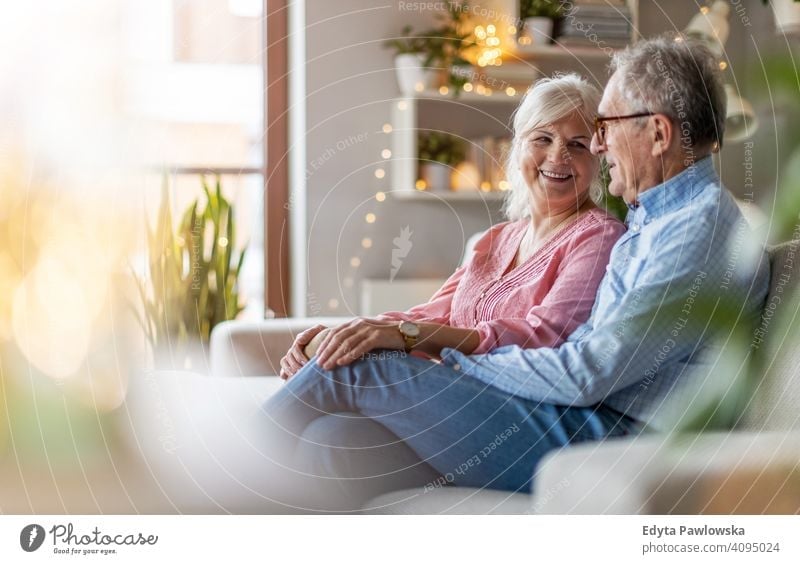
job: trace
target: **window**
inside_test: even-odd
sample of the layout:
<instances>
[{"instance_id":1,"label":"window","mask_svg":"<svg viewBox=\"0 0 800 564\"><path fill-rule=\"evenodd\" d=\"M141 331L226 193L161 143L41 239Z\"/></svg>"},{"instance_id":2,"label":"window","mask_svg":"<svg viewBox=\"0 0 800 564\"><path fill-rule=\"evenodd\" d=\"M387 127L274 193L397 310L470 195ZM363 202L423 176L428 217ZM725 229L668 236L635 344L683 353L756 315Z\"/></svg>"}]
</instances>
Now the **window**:
<instances>
[{"instance_id":1,"label":"window","mask_svg":"<svg viewBox=\"0 0 800 564\"><path fill-rule=\"evenodd\" d=\"M235 206L237 225L237 248L248 247L239 287L246 307L243 316L253 318L264 317L264 243L263 198L265 177L264 150L264 59L262 55L264 26L262 0L146 0L130 4L123 22L126 53L132 64L126 78L125 101L127 110L135 118L138 155L134 156L142 172L142 187L148 216L152 218L159 205L163 175L169 174L173 209L177 215L202 194L200 174L207 174L210 182L220 174L225 195Z\"/></svg>"}]
</instances>

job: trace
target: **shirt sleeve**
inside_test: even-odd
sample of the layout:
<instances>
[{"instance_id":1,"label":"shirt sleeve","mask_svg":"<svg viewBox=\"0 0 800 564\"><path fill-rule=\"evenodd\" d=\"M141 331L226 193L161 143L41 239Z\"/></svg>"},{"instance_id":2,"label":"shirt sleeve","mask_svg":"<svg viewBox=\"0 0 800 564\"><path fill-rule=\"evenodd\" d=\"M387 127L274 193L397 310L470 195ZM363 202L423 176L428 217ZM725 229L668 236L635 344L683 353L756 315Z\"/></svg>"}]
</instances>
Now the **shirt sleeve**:
<instances>
[{"instance_id":1,"label":"shirt sleeve","mask_svg":"<svg viewBox=\"0 0 800 564\"><path fill-rule=\"evenodd\" d=\"M498 319L481 322L476 327L480 335L480 342L472 354L481 354L502 346L515 344L525 348L554 347L562 343L572 331L589 317L602 279L605 274L612 248L624 231L624 227L620 222L608 220L596 223L575 236L574 242L566 249L564 257L554 280L539 283L550 283L551 287L543 299L529 309L525 315L515 319Z\"/></svg>"},{"instance_id":2,"label":"shirt sleeve","mask_svg":"<svg viewBox=\"0 0 800 564\"><path fill-rule=\"evenodd\" d=\"M659 246L646 259L635 289L621 294L605 319L592 317L590 330L575 340L570 339L558 348L521 349L515 346L500 347L489 354L468 356L450 348L442 351L443 362L449 365L460 364L461 368L478 379L522 398L562 405L587 406L594 405L613 393L638 382L657 377L659 367L692 357L706 336L717 313L734 309L744 302L720 291L720 268L708 268L706 251L688 243L685 234L672 232L659 239ZM631 268L630 264L619 268Z\"/></svg>"}]
</instances>

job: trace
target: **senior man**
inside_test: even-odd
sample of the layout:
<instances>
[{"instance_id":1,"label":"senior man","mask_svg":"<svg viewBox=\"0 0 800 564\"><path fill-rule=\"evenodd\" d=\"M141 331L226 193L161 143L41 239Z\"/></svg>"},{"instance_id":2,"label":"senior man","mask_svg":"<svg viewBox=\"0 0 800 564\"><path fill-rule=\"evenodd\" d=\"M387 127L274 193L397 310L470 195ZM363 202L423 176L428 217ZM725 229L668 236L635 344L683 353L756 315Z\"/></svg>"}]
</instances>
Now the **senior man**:
<instances>
[{"instance_id":1,"label":"senior man","mask_svg":"<svg viewBox=\"0 0 800 564\"><path fill-rule=\"evenodd\" d=\"M614 57L611 76L599 108L591 149L608 160L611 194L622 196L629 206L628 231L615 245L590 318L558 348L523 349L517 346L501 347L487 354L469 355L445 348L440 364L414 357L363 360L327 371L315 360L309 361L263 409L276 428L272 453L302 481L315 479L327 491L322 498L311 496L297 502L316 508L348 511L382 490L415 485L459 485L529 492L534 468L546 452L573 443L641 432L646 429L668 430L675 422L670 400L690 401L707 372L701 369L716 329L710 312L733 308L741 321L755 325L768 289L768 266L763 250L754 258L741 250L748 228L731 195L721 186L710 155L721 146L726 102L715 58L705 47L685 38L663 37L637 43ZM299 490L312 489L307 482Z\"/></svg>"}]
</instances>

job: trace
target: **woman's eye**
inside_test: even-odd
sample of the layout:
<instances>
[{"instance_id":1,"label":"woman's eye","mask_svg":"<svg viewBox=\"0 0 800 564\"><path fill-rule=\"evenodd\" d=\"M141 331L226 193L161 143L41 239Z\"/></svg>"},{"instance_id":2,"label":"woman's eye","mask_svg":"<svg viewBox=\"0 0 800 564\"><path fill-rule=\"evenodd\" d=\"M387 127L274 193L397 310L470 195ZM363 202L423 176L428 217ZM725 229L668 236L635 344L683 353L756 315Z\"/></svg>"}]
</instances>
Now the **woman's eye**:
<instances>
[{"instance_id":1,"label":"woman's eye","mask_svg":"<svg viewBox=\"0 0 800 564\"><path fill-rule=\"evenodd\" d=\"M574 148L586 150L587 149L586 145L583 144L578 142L574 142L570 145Z\"/></svg>"},{"instance_id":2,"label":"woman's eye","mask_svg":"<svg viewBox=\"0 0 800 564\"><path fill-rule=\"evenodd\" d=\"M550 142L550 138L546 137L537 137L533 139L534 144L540 144L538 145L546 144Z\"/></svg>"}]
</instances>

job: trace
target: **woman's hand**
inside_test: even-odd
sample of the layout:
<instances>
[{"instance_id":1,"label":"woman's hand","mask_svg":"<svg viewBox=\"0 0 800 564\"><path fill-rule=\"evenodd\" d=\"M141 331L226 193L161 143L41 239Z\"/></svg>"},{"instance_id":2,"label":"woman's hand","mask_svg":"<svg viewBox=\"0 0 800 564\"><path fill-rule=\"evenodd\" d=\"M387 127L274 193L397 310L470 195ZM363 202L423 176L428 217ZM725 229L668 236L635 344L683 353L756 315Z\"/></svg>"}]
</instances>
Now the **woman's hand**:
<instances>
[{"instance_id":1,"label":"woman's hand","mask_svg":"<svg viewBox=\"0 0 800 564\"><path fill-rule=\"evenodd\" d=\"M372 318L358 318L350 322L329 330L317 352L317 362L323 369L328 370L349 364L371 350L378 349L384 349L405 350L405 342L398 328L399 322L394 320L380 320Z\"/></svg>"},{"instance_id":2,"label":"woman's hand","mask_svg":"<svg viewBox=\"0 0 800 564\"><path fill-rule=\"evenodd\" d=\"M283 380L287 380L298 371L307 363L309 359L304 352L304 348L318 335L328 330L324 325L317 325L298 334L290 348L280 362L280 376Z\"/></svg>"}]
</instances>

